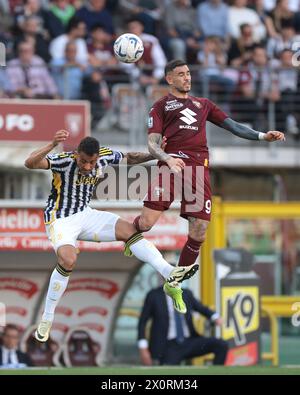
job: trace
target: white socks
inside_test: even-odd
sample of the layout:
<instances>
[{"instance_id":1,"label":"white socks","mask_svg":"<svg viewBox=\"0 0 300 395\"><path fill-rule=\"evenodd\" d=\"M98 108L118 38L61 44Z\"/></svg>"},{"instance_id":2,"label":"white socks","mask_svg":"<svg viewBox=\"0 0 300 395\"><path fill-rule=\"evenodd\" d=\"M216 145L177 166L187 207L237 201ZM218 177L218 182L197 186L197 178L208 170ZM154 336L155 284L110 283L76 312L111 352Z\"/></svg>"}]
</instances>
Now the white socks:
<instances>
[{"instance_id":1,"label":"white socks","mask_svg":"<svg viewBox=\"0 0 300 395\"><path fill-rule=\"evenodd\" d=\"M47 295L46 297L44 313L43 312L42 320L53 321L55 309L65 290L67 286L69 280L69 276L70 272L65 270L63 272L69 275L62 275L63 270L62 266L57 266L53 271L50 280Z\"/></svg>"},{"instance_id":2,"label":"white socks","mask_svg":"<svg viewBox=\"0 0 300 395\"><path fill-rule=\"evenodd\" d=\"M162 255L154 245L154 244L143 238L142 239L130 245L130 249L135 256L140 260L148 263L152 266L166 279L170 276L171 273L175 268L167 262L167 261L163 259Z\"/></svg>"}]
</instances>

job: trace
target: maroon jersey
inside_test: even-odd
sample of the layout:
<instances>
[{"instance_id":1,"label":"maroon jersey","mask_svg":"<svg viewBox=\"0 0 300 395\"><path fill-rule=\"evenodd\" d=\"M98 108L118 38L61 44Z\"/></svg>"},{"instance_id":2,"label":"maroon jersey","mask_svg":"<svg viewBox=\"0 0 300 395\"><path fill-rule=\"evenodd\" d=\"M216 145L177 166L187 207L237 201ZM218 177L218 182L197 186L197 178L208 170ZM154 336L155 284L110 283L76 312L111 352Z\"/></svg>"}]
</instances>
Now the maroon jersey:
<instances>
[{"instance_id":1,"label":"maroon jersey","mask_svg":"<svg viewBox=\"0 0 300 395\"><path fill-rule=\"evenodd\" d=\"M178 98L171 94L163 97L154 104L150 111L148 125L148 133L159 133L168 138L165 152L173 156L178 156L182 158L190 159L204 165L206 160L208 160L208 151L206 135L206 121L210 121L218 126L229 116L212 102L205 98L199 98L190 96L186 99Z\"/></svg>"}]
</instances>

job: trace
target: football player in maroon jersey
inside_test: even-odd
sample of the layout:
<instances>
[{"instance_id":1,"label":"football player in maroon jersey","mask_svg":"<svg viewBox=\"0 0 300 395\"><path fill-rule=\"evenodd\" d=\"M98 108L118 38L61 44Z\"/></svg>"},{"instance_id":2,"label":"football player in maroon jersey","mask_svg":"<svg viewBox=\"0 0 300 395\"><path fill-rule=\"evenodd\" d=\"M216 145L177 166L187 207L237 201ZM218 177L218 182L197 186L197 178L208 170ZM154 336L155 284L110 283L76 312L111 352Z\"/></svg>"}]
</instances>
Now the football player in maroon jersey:
<instances>
[{"instance_id":1,"label":"football player in maroon jersey","mask_svg":"<svg viewBox=\"0 0 300 395\"><path fill-rule=\"evenodd\" d=\"M181 187L181 216L189 221L188 239L181 253L178 265L183 266L194 263L199 253L199 249L204 241L211 214L211 193L209 173L209 155L206 136L206 121L209 121L221 127L242 138L252 140L264 140L269 142L285 140L284 134L278 131L258 132L233 120L210 100L189 95L191 88L191 74L186 62L179 60L173 60L165 66L165 77L170 89L169 94L156 101L150 111L149 117L148 144L149 152L160 161L158 165L161 171L149 188L141 215L134 219L134 223L138 231L148 231L156 223L163 211L167 210L174 199L175 194L174 179L178 177L182 178ZM198 204L192 206L185 193L188 188L191 192L190 196L195 195ZM166 188L163 179L165 172L169 172L170 188ZM165 150L160 149L163 136L168 140ZM186 173L188 167L190 171Z\"/></svg>"}]
</instances>

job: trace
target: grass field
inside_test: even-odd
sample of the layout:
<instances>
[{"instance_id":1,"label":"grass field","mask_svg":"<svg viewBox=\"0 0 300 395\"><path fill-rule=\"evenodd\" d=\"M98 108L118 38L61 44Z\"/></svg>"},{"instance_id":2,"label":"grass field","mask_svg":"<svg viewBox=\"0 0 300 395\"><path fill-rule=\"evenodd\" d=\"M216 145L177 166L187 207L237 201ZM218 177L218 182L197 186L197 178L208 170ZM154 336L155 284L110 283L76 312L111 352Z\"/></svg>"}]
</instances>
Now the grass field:
<instances>
[{"instance_id":1,"label":"grass field","mask_svg":"<svg viewBox=\"0 0 300 395\"><path fill-rule=\"evenodd\" d=\"M265 367L254 366L252 367L196 367L192 366L172 367L153 367L149 368L136 366L128 367L121 366L119 367L116 366L112 367L101 367L97 368L93 367L89 368L49 368L41 369L37 368L25 369L0 369L0 375L124 375L176 375L180 376L185 375L278 375L300 375L300 366Z\"/></svg>"}]
</instances>

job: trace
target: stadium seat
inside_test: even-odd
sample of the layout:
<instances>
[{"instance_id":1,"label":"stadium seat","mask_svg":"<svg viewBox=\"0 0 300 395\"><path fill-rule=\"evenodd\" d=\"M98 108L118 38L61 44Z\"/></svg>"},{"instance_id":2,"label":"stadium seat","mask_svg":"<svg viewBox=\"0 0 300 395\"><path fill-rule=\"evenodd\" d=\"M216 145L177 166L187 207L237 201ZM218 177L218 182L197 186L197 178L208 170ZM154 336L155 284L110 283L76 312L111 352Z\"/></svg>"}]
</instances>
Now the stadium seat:
<instances>
[{"instance_id":1,"label":"stadium seat","mask_svg":"<svg viewBox=\"0 0 300 395\"><path fill-rule=\"evenodd\" d=\"M47 366L55 366L54 357L57 351L59 346L57 342L56 342L50 337L48 341L44 343L39 342L34 338L34 334L36 327L35 325L28 328L24 334L20 346L22 351L27 353L30 357L35 367L36 366L42 367Z\"/></svg>"},{"instance_id":2,"label":"stadium seat","mask_svg":"<svg viewBox=\"0 0 300 395\"><path fill-rule=\"evenodd\" d=\"M67 333L64 341L62 357L67 367L74 366L97 366L97 355L100 350L100 344L96 342L92 339L91 333L89 329L84 327L74 327Z\"/></svg>"}]
</instances>

